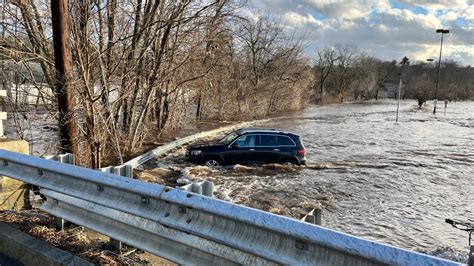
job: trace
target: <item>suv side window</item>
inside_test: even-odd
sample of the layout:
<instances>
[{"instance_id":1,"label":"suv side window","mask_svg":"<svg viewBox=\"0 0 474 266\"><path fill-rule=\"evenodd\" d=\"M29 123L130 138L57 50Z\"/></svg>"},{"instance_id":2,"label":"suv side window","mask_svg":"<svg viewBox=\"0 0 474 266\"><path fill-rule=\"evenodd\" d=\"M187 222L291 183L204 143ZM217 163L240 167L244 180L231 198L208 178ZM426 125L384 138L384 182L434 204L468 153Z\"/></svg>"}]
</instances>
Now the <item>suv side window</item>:
<instances>
[{"instance_id":1,"label":"suv side window","mask_svg":"<svg viewBox=\"0 0 474 266\"><path fill-rule=\"evenodd\" d=\"M279 146L278 142L277 137L276 135L261 135L260 138L261 136L260 146L270 147Z\"/></svg>"},{"instance_id":2,"label":"suv side window","mask_svg":"<svg viewBox=\"0 0 474 266\"><path fill-rule=\"evenodd\" d=\"M256 139L257 135L242 135L233 142L235 145L235 143L239 145L239 147L255 147L256 145Z\"/></svg>"},{"instance_id":3,"label":"suv side window","mask_svg":"<svg viewBox=\"0 0 474 266\"><path fill-rule=\"evenodd\" d=\"M277 138L279 146L295 146L295 144L289 137L285 136L278 136Z\"/></svg>"}]
</instances>

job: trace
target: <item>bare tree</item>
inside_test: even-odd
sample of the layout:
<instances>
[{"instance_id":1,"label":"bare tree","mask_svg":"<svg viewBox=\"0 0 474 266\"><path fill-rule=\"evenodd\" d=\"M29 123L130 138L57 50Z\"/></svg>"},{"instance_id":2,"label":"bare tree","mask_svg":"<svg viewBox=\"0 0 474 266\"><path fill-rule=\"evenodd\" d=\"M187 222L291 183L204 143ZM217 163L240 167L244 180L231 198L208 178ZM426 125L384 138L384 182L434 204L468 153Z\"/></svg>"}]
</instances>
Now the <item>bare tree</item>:
<instances>
[{"instance_id":1,"label":"bare tree","mask_svg":"<svg viewBox=\"0 0 474 266\"><path fill-rule=\"evenodd\" d=\"M354 47L346 45L335 45L336 59L337 57L336 65L334 69L331 81L331 87L336 94L340 102L343 102L346 95L350 88L350 86L357 78L357 71L356 64L359 60L359 56L358 51Z\"/></svg>"},{"instance_id":2,"label":"bare tree","mask_svg":"<svg viewBox=\"0 0 474 266\"><path fill-rule=\"evenodd\" d=\"M179 128L188 121L187 114L195 107L197 118L224 119L240 119L266 115L276 112L299 108L304 104L311 77L299 40L288 34L273 20L263 18L256 21L246 20L240 17L237 10L242 6L240 2L218 0L214 1L150 1L138 0L132 3L110 0L104 1L87 0L70 2L70 39L73 67L72 81L75 98L74 114L69 120L77 123L78 163L92 167L100 167L103 161L119 157L121 162L124 155L135 152L144 142ZM12 38L19 44L14 47L0 47L9 60L26 61L25 66L39 65L44 79L52 87L56 81L50 31L51 14L49 4L41 5L34 1L16 1L6 7L9 19L21 25L11 32L15 27L7 27L2 40ZM59 102L53 99L53 105Z\"/></svg>"},{"instance_id":3,"label":"bare tree","mask_svg":"<svg viewBox=\"0 0 474 266\"><path fill-rule=\"evenodd\" d=\"M408 97L417 100L418 106L420 109L425 102L433 97L435 82L431 79L427 73L423 73L423 74L415 76L411 81L410 79L409 88L407 94Z\"/></svg>"},{"instance_id":4,"label":"bare tree","mask_svg":"<svg viewBox=\"0 0 474 266\"><path fill-rule=\"evenodd\" d=\"M333 73L336 61L337 61L335 48L330 47L320 49L317 53L313 68L315 73L315 77L316 81L314 89L315 100L317 103L324 104L325 93L325 88L326 82L332 73Z\"/></svg>"}]
</instances>

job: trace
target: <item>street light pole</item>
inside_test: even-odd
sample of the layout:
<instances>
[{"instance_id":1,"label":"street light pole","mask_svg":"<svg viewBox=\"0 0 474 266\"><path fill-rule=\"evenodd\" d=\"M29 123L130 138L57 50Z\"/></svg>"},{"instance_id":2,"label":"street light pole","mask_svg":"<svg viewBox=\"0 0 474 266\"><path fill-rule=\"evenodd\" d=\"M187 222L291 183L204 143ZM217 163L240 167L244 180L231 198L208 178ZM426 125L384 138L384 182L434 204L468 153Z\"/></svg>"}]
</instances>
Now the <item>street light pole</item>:
<instances>
[{"instance_id":1,"label":"street light pole","mask_svg":"<svg viewBox=\"0 0 474 266\"><path fill-rule=\"evenodd\" d=\"M396 118L396 122L398 122L399 115L399 111L401 92L402 81L403 71L404 67L407 67L409 64L409 59L405 56L400 63L401 67L400 68L400 74L399 72L400 78L398 90L397 105Z\"/></svg>"},{"instance_id":2,"label":"street light pole","mask_svg":"<svg viewBox=\"0 0 474 266\"><path fill-rule=\"evenodd\" d=\"M438 97L438 93L440 74L440 68L442 53L443 38L444 34L448 34L449 32L449 30L443 29L438 29L437 28L436 33L441 33L441 39L440 52L438 66L438 72L436 85L435 94L434 105L433 114L436 114L437 101Z\"/></svg>"}]
</instances>

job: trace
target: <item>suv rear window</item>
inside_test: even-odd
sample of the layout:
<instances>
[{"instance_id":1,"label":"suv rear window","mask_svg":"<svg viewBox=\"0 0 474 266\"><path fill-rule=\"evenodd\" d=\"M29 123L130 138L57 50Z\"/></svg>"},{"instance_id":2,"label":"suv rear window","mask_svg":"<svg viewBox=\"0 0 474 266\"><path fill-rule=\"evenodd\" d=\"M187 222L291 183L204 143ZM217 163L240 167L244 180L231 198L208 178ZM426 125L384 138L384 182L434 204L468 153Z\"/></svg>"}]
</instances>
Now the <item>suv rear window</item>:
<instances>
[{"instance_id":1,"label":"suv rear window","mask_svg":"<svg viewBox=\"0 0 474 266\"><path fill-rule=\"evenodd\" d=\"M279 146L295 146L294 142L288 137L284 136L278 136L277 138Z\"/></svg>"},{"instance_id":2,"label":"suv rear window","mask_svg":"<svg viewBox=\"0 0 474 266\"><path fill-rule=\"evenodd\" d=\"M272 147L285 146L295 146L295 144L290 138L286 136L268 135L262 135L261 134L260 139L261 137L259 146L261 146L268 147L268 146Z\"/></svg>"},{"instance_id":3,"label":"suv rear window","mask_svg":"<svg viewBox=\"0 0 474 266\"><path fill-rule=\"evenodd\" d=\"M261 135L260 147L261 146L279 146L277 138L277 136L273 135Z\"/></svg>"}]
</instances>

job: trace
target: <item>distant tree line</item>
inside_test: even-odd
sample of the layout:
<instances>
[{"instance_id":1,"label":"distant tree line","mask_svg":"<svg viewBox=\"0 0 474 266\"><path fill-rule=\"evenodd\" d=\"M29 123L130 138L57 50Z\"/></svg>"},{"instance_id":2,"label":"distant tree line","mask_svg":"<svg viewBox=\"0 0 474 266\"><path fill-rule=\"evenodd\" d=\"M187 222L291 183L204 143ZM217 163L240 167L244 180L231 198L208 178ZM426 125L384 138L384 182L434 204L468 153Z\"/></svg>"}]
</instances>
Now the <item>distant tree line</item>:
<instances>
[{"instance_id":1,"label":"distant tree line","mask_svg":"<svg viewBox=\"0 0 474 266\"><path fill-rule=\"evenodd\" d=\"M402 60L385 61L372 57L352 46L338 44L331 47L327 47L317 51L312 67L314 76L313 91L315 103L340 102L347 100L363 100L378 99L381 92L385 92L385 97L396 98L397 94L393 88L398 86L400 77L402 77L402 98L408 98L417 100L420 106L428 100L434 99L437 76L437 62L415 62L402 67ZM474 69L469 66L462 66L458 63L453 61L442 61L438 95L438 99L447 100L466 100L474 98ZM408 61L407 57L403 58Z\"/></svg>"},{"instance_id":2,"label":"distant tree line","mask_svg":"<svg viewBox=\"0 0 474 266\"><path fill-rule=\"evenodd\" d=\"M372 57L352 46L336 45L316 51L312 60L303 54L303 45L300 39L290 34L274 19L264 16L242 17L240 10L247 3L230 0L200 1L164 1L142 0L128 1L106 0L69 1L70 38L73 66L74 111L67 117L77 124L78 129L72 140L82 153L77 154L80 164L95 168L100 166L102 158L121 158L137 150L145 142L182 127L191 118L195 120L244 120L302 108L309 102L324 104L337 101L378 99L388 84L397 84L401 65L396 61L385 61ZM46 1L10 0L1 7L0 66L0 84L9 91L6 105L15 112L14 116L20 120L19 111L35 111L35 107L24 105L16 99L12 87L27 83L37 87L45 103L53 103L44 107L56 113L57 96L42 92L42 87L55 88L54 53L52 39L50 3ZM473 97L473 72L471 68L462 67L453 62L443 62L439 98L468 99ZM436 74L434 65L420 63L410 65L404 73L404 98L432 99Z\"/></svg>"},{"instance_id":3,"label":"distant tree line","mask_svg":"<svg viewBox=\"0 0 474 266\"><path fill-rule=\"evenodd\" d=\"M459 100L470 100L474 99L474 68L463 66L456 62L447 60L449 61L442 61L439 81L438 100L458 101ZM426 101L434 99L438 71L437 66L437 62L428 63L426 62L420 62L410 66L407 70L406 75L406 79L404 82L405 88L403 98L416 99L418 102L420 108Z\"/></svg>"}]
</instances>

